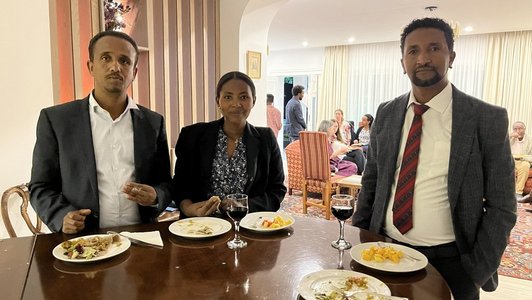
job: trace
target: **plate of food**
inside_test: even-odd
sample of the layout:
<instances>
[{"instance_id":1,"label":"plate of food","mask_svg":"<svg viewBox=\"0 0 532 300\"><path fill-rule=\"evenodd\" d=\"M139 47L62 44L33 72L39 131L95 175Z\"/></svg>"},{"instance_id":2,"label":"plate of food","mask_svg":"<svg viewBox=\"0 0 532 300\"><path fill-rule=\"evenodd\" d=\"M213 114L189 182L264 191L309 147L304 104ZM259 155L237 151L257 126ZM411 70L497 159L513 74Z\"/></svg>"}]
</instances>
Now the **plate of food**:
<instances>
[{"instance_id":1,"label":"plate of food","mask_svg":"<svg viewBox=\"0 0 532 300\"><path fill-rule=\"evenodd\" d=\"M240 226L246 229L259 232L271 232L281 230L291 226L295 222L294 218L287 214L282 213L278 212L254 212L246 215L240 222Z\"/></svg>"},{"instance_id":2,"label":"plate of food","mask_svg":"<svg viewBox=\"0 0 532 300\"><path fill-rule=\"evenodd\" d=\"M372 293L384 296L390 296L392 291L381 281L371 276L361 273L348 270L335 270L323 270L309 274L303 277L299 284L298 289L299 294L306 300L320 300L325 299L329 300L356 299L357 294L363 294Z\"/></svg>"},{"instance_id":3,"label":"plate of food","mask_svg":"<svg viewBox=\"0 0 532 300\"><path fill-rule=\"evenodd\" d=\"M400 273L417 271L426 267L428 263L427 257L420 252L416 250L402 245L382 242L369 242L356 245L350 250L351 257L358 263L367 267L383 271Z\"/></svg>"},{"instance_id":4,"label":"plate of food","mask_svg":"<svg viewBox=\"0 0 532 300\"><path fill-rule=\"evenodd\" d=\"M131 243L128 239L114 234L99 234L97 235L93 235L85 236L68 240L56 246L52 251L53 256L61 261L77 263L84 263L102 260L118 255L126 251L130 247Z\"/></svg>"},{"instance_id":5,"label":"plate of food","mask_svg":"<svg viewBox=\"0 0 532 300\"><path fill-rule=\"evenodd\" d=\"M220 218L208 217L194 217L180 220L172 223L169 227L169 231L175 235L186 238L195 239L201 239L213 237L218 236L225 233L229 231L232 227L231 223L225 220Z\"/></svg>"}]
</instances>

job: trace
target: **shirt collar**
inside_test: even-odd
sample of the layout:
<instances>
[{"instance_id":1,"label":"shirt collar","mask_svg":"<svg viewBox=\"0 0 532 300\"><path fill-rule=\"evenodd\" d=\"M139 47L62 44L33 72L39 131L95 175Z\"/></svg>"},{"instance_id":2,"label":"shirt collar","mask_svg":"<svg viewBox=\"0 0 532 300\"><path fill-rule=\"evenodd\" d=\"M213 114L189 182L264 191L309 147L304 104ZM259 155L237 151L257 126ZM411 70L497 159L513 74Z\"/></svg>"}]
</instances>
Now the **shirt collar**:
<instances>
[{"instance_id":1,"label":"shirt collar","mask_svg":"<svg viewBox=\"0 0 532 300\"><path fill-rule=\"evenodd\" d=\"M450 82L449 82L444 89L425 104L426 105L440 113L444 112L450 104L452 100L452 86ZM416 99L413 93L414 92L410 92L409 101L407 107L408 109L412 103L421 104Z\"/></svg>"},{"instance_id":2,"label":"shirt collar","mask_svg":"<svg viewBox=\"0 0 532 300\"><path fill-rule=\"evenodd\" d=\"M103 109L98 103L94 97L94 92L91 92L89 98L89 107L95 112L96 112L98 108L103 110ZM123 113L124 113L132 109L134 109L139 110L139 109L137 105L133 99L128 95L127 96L127 104L125 109Z\"/></svg>"}]
</instances>

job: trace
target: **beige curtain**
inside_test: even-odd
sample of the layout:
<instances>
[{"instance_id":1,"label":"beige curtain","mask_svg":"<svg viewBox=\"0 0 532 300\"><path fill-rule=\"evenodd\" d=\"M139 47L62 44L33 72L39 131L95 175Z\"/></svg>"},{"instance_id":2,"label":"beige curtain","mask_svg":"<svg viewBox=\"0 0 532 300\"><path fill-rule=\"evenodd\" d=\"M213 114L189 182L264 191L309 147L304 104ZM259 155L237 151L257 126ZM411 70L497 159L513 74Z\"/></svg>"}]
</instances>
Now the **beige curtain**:
<instances>
[{"instance_id":1,"label":"beige curtain","mask_svg":"<svg viewBox=\"0 0 532 300\"><path fill-rule=\"evenodd\" d=\"M334 117L334 111L339 108L343 110L345 115L347 104L348 82L348 74L349 62L348 58L349 54L349 50L348 46L334 46L325 48L325 58L323 74L320 81L319 95L318 97L317 122L316 127L323 119L330 119ZM315 130L318 128L309 128L309 130Z\"/></svg>"},{"instance_id":2,"label":"beige curtain","mask_svg":"<svg viewBox=\"0 0 532 300\"><path fill-rule=\"evenodd\" d=\"M528 128L527 134L532 134L532 31L523 31L519 32L513 32L489 34L486 75L484 85L483 99L488 102L507 108L511 127L513 122L519 120L525 122Z\"/></svg>"}]
</instances>

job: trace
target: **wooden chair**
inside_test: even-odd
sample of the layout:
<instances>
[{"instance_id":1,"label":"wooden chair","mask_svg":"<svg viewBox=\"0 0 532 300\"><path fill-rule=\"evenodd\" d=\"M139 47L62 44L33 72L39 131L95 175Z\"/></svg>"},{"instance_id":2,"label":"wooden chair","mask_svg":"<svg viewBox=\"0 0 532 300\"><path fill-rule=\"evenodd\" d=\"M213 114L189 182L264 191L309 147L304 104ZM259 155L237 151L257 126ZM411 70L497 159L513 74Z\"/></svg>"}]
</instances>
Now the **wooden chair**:
<instances>
[{"instance_id":1,"label":"wooden chair","mask_svg":"<svg viewBox=\"0 0 532 300\"><path fill-rule=\"evenodd\" d=\"M288 173L288 194L292 195L294 190L301 191L303 190L303 176L300 141L297 140L293 142L286 146L285 151L287 161ZM308 192L319 193L321 192L321 188L314 187L312 186L308 186Z\"/></svg>"},{"instance_id":2,"label":"wooden chair","mask_svg":"<svg viewBox=\"0 0 532 300\"><path fill-rule=\"evenodd\" d=\"M34 226L30 219L27 209L29 204L29 190L27 184L23 184L7 189L3 194L1 200L1 212L4 224L8 233L10 237L18 237L14 229L9 216L8 207L8 203L10 199L13 194L18 194L22 202L20 206L20 212L26 224L30 231L34 234L38 234L42 233L42 222L38 216L36 218L36 226Z\"/></svg>"},{"instance_id":3,"label":"wooden chair","mask_svg":"<svg viewBox=\"0 0 532 300\"><path fill-rule=\"evenodd\" d=\"M328 141L326 133L322 132L302 131L300 135L301 156L303 168L303 213L307 214L307 206L314 206L325 209L325 216L329 221L331 212L330 197L332 192L336 190L337 182L345 177L341 176L331 176L328 148ZM322 202L318 203L307 200L308 191L310 187L320 188L322 196Z\"/></svg>"}]
</instances>

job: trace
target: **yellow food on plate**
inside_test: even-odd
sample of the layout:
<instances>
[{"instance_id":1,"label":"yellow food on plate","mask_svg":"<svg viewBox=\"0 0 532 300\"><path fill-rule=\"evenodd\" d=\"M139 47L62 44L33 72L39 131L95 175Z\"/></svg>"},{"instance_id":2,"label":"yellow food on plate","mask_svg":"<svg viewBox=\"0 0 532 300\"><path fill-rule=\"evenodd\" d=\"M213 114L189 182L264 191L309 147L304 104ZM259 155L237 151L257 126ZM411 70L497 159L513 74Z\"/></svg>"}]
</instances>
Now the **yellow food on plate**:
<instances>
[{"instance_id":1,"label":"yellow food on plate","mask_svg":"<svg viewBox=\"0 0 532 300\"><path fill-rule=\"evenodd\" d=\"M362 250L361 255L362 259L367 261L384 262L388 259L394 263L399 263L401 259L404 255L402 251L396 249L390 246L383 247L375 246L371 246L370 248Z\"/></svg>"},{"instance_id":2,"label":"yellow food on plate","mask_svg":"<svg viewBox=\"0 0 532 300\"><path fill-rule=\"evenodd\" d=\"M272 229L279 228L290 225L293 222L289 219L284 220L281 216L277 215L278 216L275 216L273 220L265 219L261 221L261 227L264 228L270 228Z\"/></svg>"}]
</instances>

